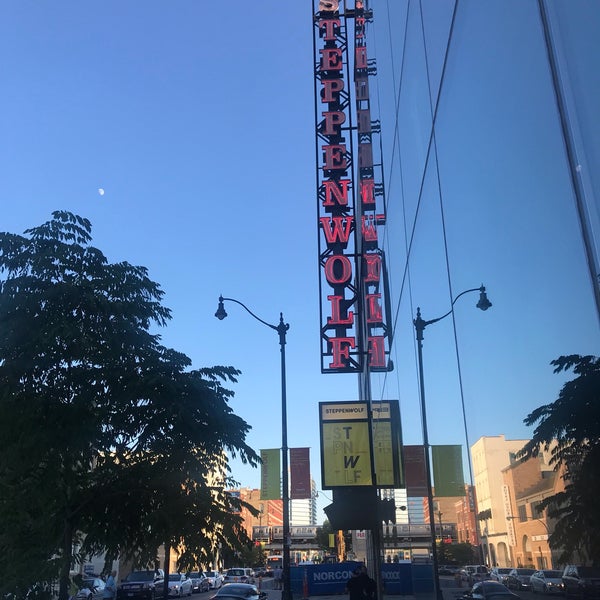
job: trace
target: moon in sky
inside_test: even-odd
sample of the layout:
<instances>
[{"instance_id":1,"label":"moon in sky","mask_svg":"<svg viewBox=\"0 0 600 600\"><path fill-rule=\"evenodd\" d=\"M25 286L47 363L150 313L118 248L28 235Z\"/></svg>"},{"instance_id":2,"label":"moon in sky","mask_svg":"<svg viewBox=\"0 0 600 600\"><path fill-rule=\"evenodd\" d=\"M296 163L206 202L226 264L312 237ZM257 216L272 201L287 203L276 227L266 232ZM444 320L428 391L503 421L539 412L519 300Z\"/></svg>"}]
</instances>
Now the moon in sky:
<instances>
[{"instance_id":1,"label":"moon in sky","mask_svg":"<svg viewBox=\"0 0 600 600\"><path fill-rule=\"evenodd\" d=\"M100 196L103 196L105 194L105 190L102 188L98 188L98 192Z\"/></svg>"}]
</instances>

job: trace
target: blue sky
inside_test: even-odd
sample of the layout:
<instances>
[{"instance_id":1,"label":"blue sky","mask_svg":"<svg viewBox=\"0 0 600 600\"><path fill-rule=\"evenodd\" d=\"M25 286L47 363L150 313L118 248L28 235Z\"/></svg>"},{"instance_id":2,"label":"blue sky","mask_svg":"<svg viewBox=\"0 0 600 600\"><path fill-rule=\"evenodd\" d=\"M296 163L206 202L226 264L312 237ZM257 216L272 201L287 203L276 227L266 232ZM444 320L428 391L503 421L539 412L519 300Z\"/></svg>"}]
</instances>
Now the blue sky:
<instances>
[{"instance_id":1,"label":"blue sky","mask_svg":"<svg viewBox=\"0 0 600 600\"><path fill-rule=\"evenodd\" d=\"M233 304L227 306L229 317L221 322L214 318L219 293L242 301L262 319L277 324L281 310L290 324L287 349L289 446L310 446L313 476L319 483L318 401L356 400L358 383L353 375L320 375L313 84L312 9L310 2L238 2L223 7L199 1L64 0L58 3L8 0L0 4L0 182L1 230L20 232L49 218L53 209L71 210L93 221L95 244L113 261L125 260L148 267L151 277L162 285L174 320L162 331L164 343L190 355L195 366L232 365L243 371L232 407L253 426L248 442L256 449L281 446L278 336ZM476 294L460 299L456 306L456 327L470 443L484 435L529 436L522 419L535 407L554 400L564 378L553 374L549 361L563 353L597 354L600 336L568 174L537 11L537 2L510 0L459 3L437 122L437 159L423 167L430 122L428 73L434 95L437 91L453 2L429 0L422 5L428 52L425 60L418 2L372 1L375 21L369 32L369 53L378 59L376 92L382 119L388 213L386 243L395 318L394 372L372 378L375 398L400 398L405 443L421 443L413 320L417 305L428 320L450 309L449 272L453 295L484 283L494 307L485 313L475 310ZM597 165L600 135L594 113L600 99L598 31L600 6L592 0L576 0L560 18L586 139L587 162ZM430 443L466 444L451 318L427 328L424 345ZM259 487L259 472L235 463L234 474L243 486ZM407 279L403 211L410 228L417 213ZM447 270L440 210L440 188L445 220L449 266ZM424 184L418 215L416 209L421 180Z\"/></svg>"}]
</instances>

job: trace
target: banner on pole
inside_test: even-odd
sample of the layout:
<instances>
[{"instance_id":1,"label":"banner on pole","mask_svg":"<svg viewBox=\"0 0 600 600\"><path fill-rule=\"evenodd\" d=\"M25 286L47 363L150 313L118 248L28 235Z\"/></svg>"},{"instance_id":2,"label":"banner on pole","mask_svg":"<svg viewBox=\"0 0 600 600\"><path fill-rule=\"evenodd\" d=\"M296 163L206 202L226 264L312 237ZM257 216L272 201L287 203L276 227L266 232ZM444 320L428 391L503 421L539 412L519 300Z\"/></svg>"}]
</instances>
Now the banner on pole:
<instances>
[{"instance_id":1,"label":"banner on pole","mask_svg":"<svg viewBox=\"0 0 600 600\"><path fill-rule=\"evenodd\" d=\"M432 447L432 467L434 480L435 492L435 497L450 497L465 496L465 488L462 458L462 449L461 445L437 445Z\"/></svg>"},{"instance_id":2,"label":"banner on pole","mask_svg":"<svg viewBox=\"0 0 600 600\"><path fill-rule=\"evenodd\" d=\"M427 497L427 476L425 462L425 450L423 445L405 445L403 448L404 465L407 496L412 497Z\"/></svg>"},{"instance_id":3,"label":"banner on pole","mask_svg":"<svg viewBox=\"0 0 600 600\"><path fill-rule=\"evenodd\" d=\"M268 449L260 451L261 459L262 463L261 468L261 483L260 500L275 500L281 498L280 481L281 468L280 465L280 450L278 449Z\"/></svg>"},{"instance_id":4,"label":"banner on pole","mask_svg":"<svg viewBox=\"0 0 600 600\"><path fill-rule=\"evenodd\" d=\"M290 499L310 499L312 495L310 476L310 465L309 448L290 448L290 481L291 485L290 494Z\"/></svg>"}]
</instances>

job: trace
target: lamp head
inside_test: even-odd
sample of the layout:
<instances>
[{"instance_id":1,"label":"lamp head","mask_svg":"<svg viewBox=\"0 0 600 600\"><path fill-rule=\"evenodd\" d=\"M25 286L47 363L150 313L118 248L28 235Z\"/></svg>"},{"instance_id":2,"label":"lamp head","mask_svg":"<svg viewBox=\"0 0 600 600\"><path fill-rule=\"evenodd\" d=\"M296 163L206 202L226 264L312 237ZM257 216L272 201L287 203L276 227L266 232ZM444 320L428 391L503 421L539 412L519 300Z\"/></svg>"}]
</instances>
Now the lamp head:
<instances>
[{"instance_id":1,"label":"lamp head","mask_svg":"<svg viewBox=\"0 0 600 600\"><path fill-rule=\"evenodd\" d=\"M475 306L483 311L485 311L493 305L489 300L486 293L484 285L482 285L479 290L480 292L480 296L479 300Z\"/></svg>"},{"instance_id":2,"label":"lamp head","mask_svg":"<svg viewBox=\"0 0 600 600\"><path fill-rule=\"evenodd\" d=\"M216 310L215 315L219 320L223 320L227 315L226 310L225 312L223 298L221 295L219 298L219 302L217 312Z\"/></svg>"}]
</instances>

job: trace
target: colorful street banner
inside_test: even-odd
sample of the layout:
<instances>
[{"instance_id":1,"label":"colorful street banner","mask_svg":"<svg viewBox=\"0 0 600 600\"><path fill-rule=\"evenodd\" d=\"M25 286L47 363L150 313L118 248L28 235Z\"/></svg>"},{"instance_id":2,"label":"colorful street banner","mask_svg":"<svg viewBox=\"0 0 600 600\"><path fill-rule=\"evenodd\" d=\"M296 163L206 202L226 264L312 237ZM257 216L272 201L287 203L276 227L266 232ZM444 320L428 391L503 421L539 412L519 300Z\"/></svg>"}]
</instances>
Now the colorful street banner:
<instances>
[{"instance_id":1,"label":"colorful street banner","mask_svg":"<svg viewBox=\"0 0 600 600\"><path fill-rule=\"evenodd\" d=\"M261 459L262 463L261 468L261 485L260 500L276 500L281 498L280 481L281 470L280 461L280 449L275 449L260 450Z\"/></svg>"},{"instance_id":2,"label":"colorful street banner","mask_svg":"<svg viewBox=\"0 0 600 600\"><path fill-rule=\"evenodd\" d=\"M425 462L424 445L404 445L403 450L404 468L407 496L412 497L427 497L427 476Z\"/></svg>"},{"instance_id":3,"label":"colorful street banner","mask_svg":"<svg viewBox=\"0 0 600 600\"><path fill-rule=\"evenodd\" d=\"M310 465L309 448L290 448L290 496L291 499L310 499L312 495L310 476Z\"/></svg>"},{"instance_id":4,"label":"colorful street banner","mask_svg":"<svg viewBox=\"0 0 600 600\"><path fill-rule=\"evenodd\" d=\"M432 466L435 490L434 493L435 497L450 497L465 496L465 488L462 458L462 449L461 445L437 445L432 447Z\"/></svg>"}]
</instances>

